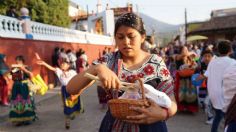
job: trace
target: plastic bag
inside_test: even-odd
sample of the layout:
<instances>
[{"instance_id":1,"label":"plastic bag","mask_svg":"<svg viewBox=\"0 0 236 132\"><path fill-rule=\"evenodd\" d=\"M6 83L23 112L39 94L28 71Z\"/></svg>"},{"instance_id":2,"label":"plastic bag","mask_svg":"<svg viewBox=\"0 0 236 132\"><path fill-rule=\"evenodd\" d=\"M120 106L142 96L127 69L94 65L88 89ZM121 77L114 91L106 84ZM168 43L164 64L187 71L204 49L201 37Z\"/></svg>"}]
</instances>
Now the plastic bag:
<instances>
[{"instance_id":1,"label":"plastic bag","mask_svg":"<svg viewBox=\"0 0 236 132\"><path fill-rule=\"evenodd\" d=\"M36 76L31 79L32 82L37 85L41 87L42 88L38 89L36 93L40 95L44 95L48 90L48 87L44 81L38 73Z\"/></svg>"}]
</instances>

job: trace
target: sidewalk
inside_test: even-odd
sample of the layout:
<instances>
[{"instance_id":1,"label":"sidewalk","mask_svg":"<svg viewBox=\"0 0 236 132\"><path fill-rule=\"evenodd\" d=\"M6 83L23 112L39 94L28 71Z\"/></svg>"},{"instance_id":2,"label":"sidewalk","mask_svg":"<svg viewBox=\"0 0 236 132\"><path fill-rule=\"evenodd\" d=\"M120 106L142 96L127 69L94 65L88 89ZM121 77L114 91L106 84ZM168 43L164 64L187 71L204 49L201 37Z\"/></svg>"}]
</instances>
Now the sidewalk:
<instances>
[{"instance_id":1,"label":"sidewalk","mask_svg":"<svg viewBox=\"0 0 236 132\"><path fill-rule=\"evenodd\" d=\"M49 90L49 92L48 90L46 94L42 96L40 95L36 95L34 96L35 100L36 107L40 102L41 102L45 100L49 99L55 96L60 94L60 87L59 86L52 89ZM9 107L4 106L0 105L0 122L3 122L7 120L8 118L9 111Z\"/></svg>"}]
</instances>

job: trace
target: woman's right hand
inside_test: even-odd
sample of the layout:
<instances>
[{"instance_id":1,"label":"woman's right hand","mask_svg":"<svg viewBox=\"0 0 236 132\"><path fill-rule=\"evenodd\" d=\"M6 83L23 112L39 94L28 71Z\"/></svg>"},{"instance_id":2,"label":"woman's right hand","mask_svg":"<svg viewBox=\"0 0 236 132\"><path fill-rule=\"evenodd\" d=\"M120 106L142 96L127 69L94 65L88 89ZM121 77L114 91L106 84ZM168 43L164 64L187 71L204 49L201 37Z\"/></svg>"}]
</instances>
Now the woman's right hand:
<instances>
[{"instance_id":1,"label":"woman's right hand","mask_svg":"<svg viewBox=\"0 0 236 132\"><path fill-rule=\"evenodd\" d=\"M119 79L115 73L109 69L106 65L100 64L98 66L97 64L95 71L96 69L96 73L99 78L101 82L103 87L107 89L108 89L112 88L117 89L121 87L121 84Z\"/></svg>"}]
</instances>

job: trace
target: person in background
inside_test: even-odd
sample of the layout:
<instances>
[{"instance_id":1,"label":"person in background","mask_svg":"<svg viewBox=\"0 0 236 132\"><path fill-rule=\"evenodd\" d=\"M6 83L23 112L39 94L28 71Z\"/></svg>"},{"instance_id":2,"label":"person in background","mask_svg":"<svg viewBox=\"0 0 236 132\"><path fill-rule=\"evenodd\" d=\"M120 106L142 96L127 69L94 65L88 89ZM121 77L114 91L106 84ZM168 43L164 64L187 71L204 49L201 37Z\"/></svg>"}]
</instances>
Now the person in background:
<instances>
[{"instance_id":1,"label":"person in background","mask_svg":"<svg viewBox=\"0 0 236 132\"><path fill-rule=\"evenodd\" d=\"M216 58L212 60L209 64L205 73L204 74L205 77L207 77L207 87L209 96L212 103L215 114L211 130L211 132L217 132L220 121L223 119L224 115L223 109L224 105L224 100L225 102L223 88L222 84L223 78L223 74L227 68L228 68L236 63L236 61L228 56L232 53L232 47L231 42L226 40L221 40L223 41L219 41L217 48L218 49L219 57Z\"/></svg>"},{"instance_id":2,"label":"person in background","mask_svg":"<svg viewBox=\"0 0 236 132\"><path fill-rule=\"evenodd\" d=\"M8 94L8 85L7 81L8 79L6 74L8 73L9 69L9 68L6 63L6 56L4 54L0 54L0 97L2 105L7 106L9 105Z\"/></svg>"},{"instance_id":3,"label":"person in background","mask_svg":"<svg viewBox=\"0 0 236 132\"><path fill-rule=\"evenodd\" d=\"M42 60L38 60L36 64L44 66L55 73L59 79L61 84L62 84L61 91L62 99L64 108L65 122L65 128L68 129L70 128L70 120L72 120L74 119L76 114L83 112L83 108L82 103L80 99L80 96L75 95L75 96L72 95L67 92L66 91L66 86L70 79L76 75L76 71L70 68L70 62L68 57L64 58L61 58L61 60L59 64L59 67L53 67L48 64Z\"/></svg>"},{"instance_id":4,"label":"person in background","mask_svg":"<svg viewBox=\"0 0 236 132\"><path fill-rule=\"evenodd\" d=\"M59 67L58 61L60 54L60 48L59 47L55 47L54 50L54 52L52 56L52 66L57 67Z\"/></svg>"},{"instance_id":5,"label":"person in background","mask_svg":"<svg viewBox=\"0 0 236 132\"><path fill-rule=\"evenodd\" d=\"M75 70L76 68L76 62L77 58L75 54L73 53L71 49L68 49L66 52L67 55L69 59L71 64L71 68Z\"/></svg>"},{"instance_id":6,"label":"person in background","mask_svg":"<svg viewBox=\"0 0 236 132\"><path fill-rule=\"evenodd\" d=\"M13 17L14 18L18 18L18 14L16 12L16 8L14 6L10 6L10 7L6 12L6 16Z\"/></svg>"},{"instance_id":7,"label":"person in background","mask_svg":"<svg viewBox=\"0 0 236 132\"><path fill-rule=\"evenodd\" d=\"M10 105L10 109L9 116L10 120L13 124L17 126L22 125L27 125L31 123L37 119L36 112L35 113L36 107L34 101L34 99L30 92L28 85L28 79L30 79L33 77L33 73L29 70L29 66L26 66L24 57L20 55L15 58L16 64L11 71L12 76L12 80L14 81L13 87L11 92Z\"/></svg>"},{"instance_id":8,"label":"person in background","mask_svg":"<svg viewBox=\"0 0 236 132\"><path fill-rule=\"evenodd\" d=\"M31 19L29 15L29 10L27 8L23 7L20 9L21 16L20 17L20 22L22 25L23 34L24 32L26 36L26 39L33 39L33 37L31 29Z\"/></svg>"},{"instance_id":9,"label":"person in background","mask_svg":"<svg viewBox=\"0 0 236 132\"><path fill-rule=\"evenodd\" d=\"M211 102L208 95L207 90L207 79L204 79L203 83L202 84L199 88L198 93L199 93L198 95L199 103L201 104L205 111L207 117L206 124L212 124L214 117L213 119L214 115L214 114ZM205 71L206 72L208 65L213 58L214 55L212 51L208 50L204 50L206 51L203 51L201 57L202 55L202 61L199 67L198 66L198 71L196 72L198 72L203 75L204 75Z\"/></svg>"},{"instance_id":10,"label":"person in background","mask_svg":"<svg viewBox=\"0 0 236 132\"><path fill-rule=\"evenodd\" d=\"M194 113L198 112L198 108L197 91L196 87L192 85L191 81L191 77L194 73L197 67L197 64L192 57L194 53L193 52L189 52L187 47L185 46L181 46L180 48L180 52L179 54L175 56L176 61L176 68L177 70L175 78L175 79L176 99L178 104L178 110L181 111L188 111Z\"/></svg>"}]
</instances>

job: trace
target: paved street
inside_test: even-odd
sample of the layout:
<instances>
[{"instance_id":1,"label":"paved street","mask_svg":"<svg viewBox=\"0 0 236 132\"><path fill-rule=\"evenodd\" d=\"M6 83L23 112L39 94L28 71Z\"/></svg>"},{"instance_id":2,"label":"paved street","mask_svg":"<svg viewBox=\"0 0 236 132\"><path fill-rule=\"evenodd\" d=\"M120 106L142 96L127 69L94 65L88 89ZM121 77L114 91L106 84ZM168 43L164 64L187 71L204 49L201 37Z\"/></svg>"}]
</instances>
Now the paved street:
<instances>
[{"instance_id":1,"label":"paved street","mask_svg":"<svg viewBox=\"0 0 236 132\"><path fill-rule=\"evenodd\" d=\"M64 130L64 117L63 115L61 99L58 93L48 99L44 100L37 104L37 108L39 120L32 124L32 125L16 127L10 123L6 121L0 123L0 131L3 132L53 132L51 131L60 132L64 131L73 132L97 132L102 118L106 111L99 109L97 98L96 88L94 86L88 89L83 93L82 97L84 104L85 109L85 113L82 114L76 117L76 119L71 122L71 130ZM198 114L192 115L194 114L179 113L174 117L168 120L168 126L169 132L210 132L210 126L204 124L205 118L203 112L199 112ZM56 91L59 92L59 90Z\"/></svg>"}]
</instances>

